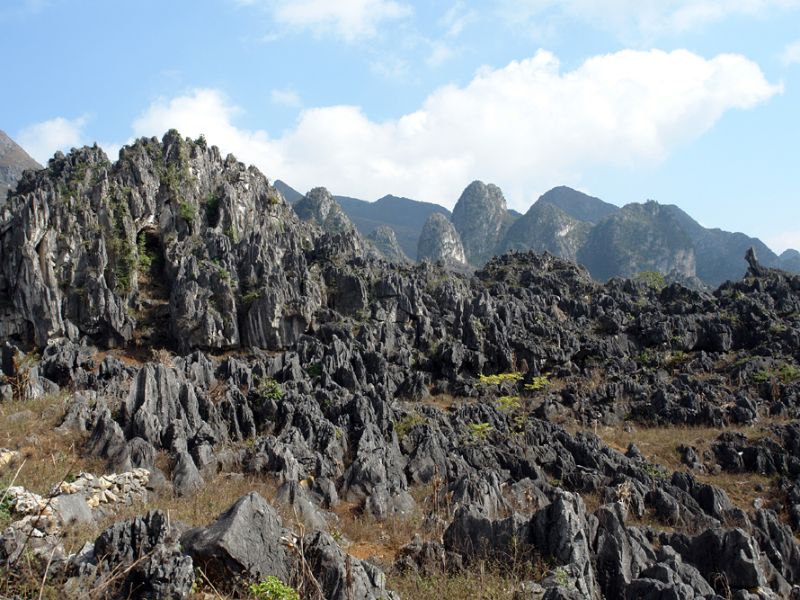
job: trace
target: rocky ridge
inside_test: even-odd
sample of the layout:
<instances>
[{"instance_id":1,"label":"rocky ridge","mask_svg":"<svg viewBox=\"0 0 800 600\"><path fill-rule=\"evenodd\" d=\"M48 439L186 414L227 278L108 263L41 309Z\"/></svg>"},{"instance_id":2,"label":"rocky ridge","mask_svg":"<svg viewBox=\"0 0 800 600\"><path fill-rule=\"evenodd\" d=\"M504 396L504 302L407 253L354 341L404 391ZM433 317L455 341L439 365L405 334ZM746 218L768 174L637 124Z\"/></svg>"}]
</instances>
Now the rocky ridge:
<instances>
[{"instance_id":1,"label":"rocky ridge","mask_svg":"<svg viewBox=\"0 0 800 600\"><path fill-rule=\"evenodd\" d=\"M102 597L186 598L192 593L193 570L199 567L216 590L236 598L249 585L274 576L309 598L388 598L404 577L453 577L484 568L507 577L508 598L786 598L800 585L800 431L797 424L800 381L800 278L761 265L752 254L747 276L709 293L654 281L614 279L600 285L581 267L547 253L512 253L494 258L473 275L450 270L445 264L393 265L363 251L360 238L324 227L327 216L301 221L262 174L172 131L161 140L138 140L112 165L97 147L56 156L44 171L26 175L2 212L2 401L29 402L60 390L69 391L61 429L81 435L83 454L102 460L109 474L146 473L150 505L163 497L194 497L221 474L274 483L273 500L248 492L220 514L190 528L173 522L159 509L119 519L79 552L62 557L43 571L53 544L42 546L42 577L78 598L94 585ZM345 505L373 524L406 523L419 534L380 566L352 556L336 528ZM666 431L668 453L653 452L659 431ZM681 437L699 428L712 432L708 441ZM1 554L2 568L14 568L14 550ZM2 543L14 541L15 514ZM9 448L6 470L20 461ZM639 442L619 446L627 432ZM70 483L79 494L86 478Z\"/></svg>"}]
</instances>

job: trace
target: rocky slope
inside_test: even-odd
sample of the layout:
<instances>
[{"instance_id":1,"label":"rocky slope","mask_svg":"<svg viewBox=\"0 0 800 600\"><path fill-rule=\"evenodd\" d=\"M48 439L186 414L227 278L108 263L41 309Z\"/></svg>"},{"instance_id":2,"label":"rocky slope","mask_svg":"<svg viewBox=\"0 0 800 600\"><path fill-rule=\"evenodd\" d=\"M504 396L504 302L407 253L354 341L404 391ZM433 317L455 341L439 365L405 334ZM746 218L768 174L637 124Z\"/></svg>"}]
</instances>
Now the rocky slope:
<instances>
[{"instance_id":1,"label":"rocky slope","mask_svg":"<svg viewBox=\"0 0 800 600\"><path fill-rule=\"evenodd\" d=\"M539 201L532 205L528 212L512 224L494 251L500 253L511 251L524 251L549 252L560 257L575 261L580 250L585 244L591 228L589 223L573 218L555 205L548 202Z\"/></svg>"},{"instance_id":2,"label":"rocky slope","mask_svg":"<svg viewBox=\"0 0 800 600\"><path fill-rule=\"evenodd\" d=\"M0 129L0 204L3 202L7 194L21 177L23 172L28 169L37 170L42 167L32 158L4 132Z\"/></svg>"},{"instance_id":3,"label":"rocky slope","mask_svg":"<svg viewBox=\"0 0 800 600\"><path fill-rule=\"evenodd\" d=\"M747 277L707 293L651 281L614 280L600 285L582 267L549 254L515 253L494 258L472 276L436 264L391 265L363 252L358 238L321 228L327 196L317 192L316 223L299 219L262 174L172 131L161 140L138 140L112 165L96 147L53 159L46 170L26 176L2 213L2 403L30 407L59 391L60 427L83 458L117 476L96 485L68 473L50 494L30 496L20 447L0 452L4 480L23 474L0 502L7 516L0 542L3 594L25 596L18 573L32 568L35 595L43 580L55 597L126 598L248 597L248 585L291 585L305 599L374 599L431 597L432 584L477 575L474 589L441 600L481 594L486 580L499 576L498 599L787 598L800 589L800 427L800 278L760 265L752 254ZM224 510L183 524L170 518L169 503L221 495L230 487L243 493ZM70 513L97 524L101 502L107 519L88 545L68 551ZM406 532L401 547L381 546L392 529ZM379 531L366 555L358 537ZM431 225L458 234L446 218ZM268 483L274 494L254 493Z\"/></svg>"},{"instance_id":4,"label":"rocky slope","mask_svg":"<svg viewBox=\"0 0 800 600\"><path fill-rule=\"evenodd\" d=\"M672 212L655 202L648 202L644 204L629 204L613 215L592 228L585 243L578 253L578 261L585 265L595 278L603 281L615 276L631 277L644 271L654 271L664 274L674 273L686 277L696 276L696 257L692 241Z\"/></svg>"}]
</instances>

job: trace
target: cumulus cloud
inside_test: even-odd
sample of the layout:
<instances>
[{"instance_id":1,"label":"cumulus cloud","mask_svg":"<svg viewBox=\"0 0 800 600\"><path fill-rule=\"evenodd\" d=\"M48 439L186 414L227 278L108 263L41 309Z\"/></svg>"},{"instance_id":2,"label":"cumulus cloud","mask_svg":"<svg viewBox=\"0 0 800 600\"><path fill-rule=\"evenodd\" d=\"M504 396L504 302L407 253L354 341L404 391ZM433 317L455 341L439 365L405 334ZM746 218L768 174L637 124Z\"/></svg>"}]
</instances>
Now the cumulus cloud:
<instances>
[{"instance_id":1,"label":"cumulus cloud","mask_svg":"<svg viewBox=\"0 0 800 600\"><path fill-rule=\"evenodd\" d=\"M775 11L800 8L800 0L503 0L502 13L513 22L525 22L533 18L538 19L561 15L589 22L593 25L613 32L628 40L648 40L664 35L684 33L732 16L762 17Z\"/></svg>"},{"instance_id":2,"label":"cumulus cloud","mask_svg":"<svg viewBox=\"0 0 800 600\"><path fill-rule=\"evenodd\" d=\"M156 135L173 126L192 137L204 133L209 141L260 167L269 177L279 177L302 189L324 184L336 193L371 199L390 193L452 205L468 182L477 177L501 185L514 208L525 209L541 190L563 182L579 184L582 171L595 166L635 167L663 160L673 149L702 135L730 109L751 109L782 90L766 80L758 65L739 55L721 55L709 60L684 50L669 52L628 50L592 58L572 71L562 72L558 59L546 51L497 69L482 68L466 87L446 86L432 93L415 112L377 123L356 106L333 106L303 110L295 128L273 139L264 131L246 131L235 126L236 107L218 91L204 90L152 105L134 125L138 134Z\"/></svg>"},{"instance_id":3,"label":"cumulus cloud","mask_svg":"<svg viewBox=\"0 0 800 600\"><path fill-rule=\"evenodd\" d=\"M800 64L800 39L787 45L782 54L781 57L782 62L787 65Z\"/></svg>"},{"instance_id":4,"label":"cumulus cloud","mask_svg":"<svg viewBox=\"0 0 800 600\"><path fill-rule=\"evenodd\" d=\"M42 164L46 164L56 151L68 151L73 147L80 146L84 141L83 129L89 120L85 115L74 119L59 117L33 124L20 131L16 137L19 144L36 160Z\"/></svg>"},{"instance_id":5,"label":"cumulus cloud","mask_svg":"<svg viewBox=\"0 0 800 600\"><path fill-rule=\"evenodd\" d=\"M376 34L380 23L401 19L411 15L414 9L408 4L392 0L238 0L239 4L245 5L264 6L279 25L302 30L310 30L318 34L331 34L348 41L372 37Z\"/></svg>"}]
</instances>

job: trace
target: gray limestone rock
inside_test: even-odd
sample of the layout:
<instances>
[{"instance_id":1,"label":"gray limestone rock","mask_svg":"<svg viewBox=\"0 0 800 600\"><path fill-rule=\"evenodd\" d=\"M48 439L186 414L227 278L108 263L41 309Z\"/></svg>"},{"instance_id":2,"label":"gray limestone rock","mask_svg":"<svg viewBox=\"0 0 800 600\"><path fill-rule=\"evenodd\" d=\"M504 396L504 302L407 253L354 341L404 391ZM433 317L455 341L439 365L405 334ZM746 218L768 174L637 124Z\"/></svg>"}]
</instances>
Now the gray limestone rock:
<instances>
[{"instance_id":1,"label":"gray limestone rock","mask_svg":"<svg viewBox=\"0 0 800 600\"><path fill-rule=\"evenodd\" d=\"M427 220L420 236L418 247L418 260L434 262L440 261L450 266L463 267L466 263L466 256L461 238L452 223L442 214L434 213Z\"/></svg>"}]
</instances>

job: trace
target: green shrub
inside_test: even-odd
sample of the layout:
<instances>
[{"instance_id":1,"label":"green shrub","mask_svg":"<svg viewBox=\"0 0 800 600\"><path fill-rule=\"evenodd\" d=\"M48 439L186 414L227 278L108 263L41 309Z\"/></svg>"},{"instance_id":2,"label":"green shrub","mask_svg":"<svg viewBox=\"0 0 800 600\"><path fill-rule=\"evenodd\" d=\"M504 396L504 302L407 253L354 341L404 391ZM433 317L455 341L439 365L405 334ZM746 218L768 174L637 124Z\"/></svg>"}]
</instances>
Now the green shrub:
<instances>
[{"instance_id":1,"label":"green shrub","mask_svg":"<svg viewBox=\"0 0 800 600\"><path fill-rule=\"evenodd\" d=\"M547 387L551 384L549 380L546 376L537 376L532 379L531 382L524 385L524 389L527 391L538 391Z\"/></svg>"},{"instance_id":2,"label":"green shrub","mask_svg":"<svg viewBox=\"0 0 800 600\"><path fill-rule=\"evenodd\" d=\"M512 412L518 410L521 406L521 404L519 396L502 396L497 399L497 402L499 409L505 412Z\"/></svg>"},{"instance_id":3,"label":"green shrub","mask_svg":"<svg viewBox=\"0 0 800 600\"><path fill-rule=\"evenodd\" d=\"M489 423L485 422L479 423L472 423L468 424L469 431L474 437L480 440L485 440L488 436L494 429Z\"/></svg>"},{"instance_id":4,"label":"green shrub","mask_svg":"<svg viewBox=\"0 0 800 600\"><path fill-rule=\"evenodd\" d=\"M260 380L256 389L256 393L262 401L270 400L274 401L278 401L282 399L284 395L284 392L280 384L272 378L264 378Z\"/></svg>"},{"instance_id":5,"label":"green shrub","mask_svg":"<svg viewBox=\"0 0 800 600\"><path fill-rule=\"evenodd\" d=\"M504 373L492 375L485 375L481 374L479 377L480 384L487 385L498 385L504 382L515 382L520 381L524 376L518 372L510 372L508 373Z\"/></svg>"},{"instance_id":6,"label":"green shrub","mask_svg":"<svg viewBox=\"0 0 800 600\"><path fill-rule=\"evenodd\" d=\"M412 412L401 419L394 424L399 439L401 440L405 439L410 432L416 427L427 423L427 420L416 412Z\"/></svg>"},{"instance_id":7,"label":"green shrub","mask_svg":"<svg viewBox=\"0 0 800 600\"><path fill-rule=\"evenodd\" d=\"M253 597L257 600L301 600L298 592L291 587L283 583L279 578L272 576L268 576L265 580L259 583L250 585L249 590Z\"/></svg>"},{"instance_id":8,"label":"green shrub","mask_svg":"<svg viewBox=\"0 0 800 600\"><path fill-rule=\"evenodd\" d=\"M662 290L666 285L666 281L664 275L656 271L645 271L637 274L634 278L635 281L642 283L655 290L658 291Z\"/></svg>"},{"instance_id":9,"label":"green shrub","mask_svg":"<svg viewBox=\"0 0 800 600\"><path fill-rule=\"evenodd\" d=\"M753 376L753 381L756 383L766 383L775 380L779 381L785 384L789 384L794 382L800 380L800 369L794 365L788 364L784 364L777 369L757 371Z\"/></svg>"},{"instance_id":10,"label":"green shrub","mask_svg":"<svg viewBox=\"0 0 800 600\"><path fill-rule=\"evenodd\" d=\"M179 204L179 214L182 219L188 223L192 223L196 217L196 210L194 206L188 202L184 201Z\"/></svg>"}]
</instances>

